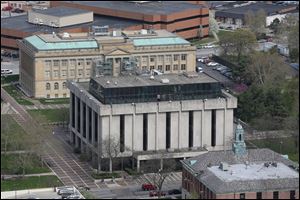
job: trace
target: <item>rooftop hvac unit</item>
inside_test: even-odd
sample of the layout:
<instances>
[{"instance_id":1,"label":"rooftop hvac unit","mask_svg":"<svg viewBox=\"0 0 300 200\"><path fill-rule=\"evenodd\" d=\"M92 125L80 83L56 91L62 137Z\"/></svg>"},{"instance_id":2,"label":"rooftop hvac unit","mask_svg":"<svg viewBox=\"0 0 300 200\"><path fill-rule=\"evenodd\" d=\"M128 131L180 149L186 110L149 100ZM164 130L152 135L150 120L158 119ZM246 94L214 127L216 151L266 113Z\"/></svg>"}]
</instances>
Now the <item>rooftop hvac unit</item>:
<instances>
[{"instance_id":1,"label":"rooftop hvac unit","mask_svg":"<svg viewBox=\"0 0 300 200\"><path fill-rule=\"evenodd\" d=\"M222 162L221 162L219 166L219 168L223 171L228 171L229 170L229 166L228 163Z\"/></svg>"},{"instance_id":2,"label":"rooftop hvac unit","mask_svg":"<svg viewBox=\"0 0 300 200\"><path fill-rule=\"evenodd\" d=\"M142 35L146 35L148 33L146 29L141 29L141 32L140 32Z\"/></svg>"},{"instance_id":3,"label":"rooftop hvac unit","mask_svg":"<svg viewBox=\"0 0 300 200\"><path fill-rule=\"evenodd\" d=\"M70 38L70 34L66 32L64 32L62 37L65 38Z\"/></svg>"},{"instance_id":4,"label":"rooftop hvac unit","mask_svg":"<svg viewBox=\"0 0 300 200\"><path fill-rule=\"evenodd\" d=\"M161 83L166 83L164 84L169 83L169 79L161 79Z\"/></svg>"},{"instance_id":5,"label":"rooftop hvac unit","mask_svg":"<svg viewBox=\"0 0 300 200\"><path fill-rule=\"evenodd\" d=\"M109 35L109 26L107 25L105 26L92 26L92 31L95 36L100 35L100 36L103 35Z\"/></svg>"}]
</instances>

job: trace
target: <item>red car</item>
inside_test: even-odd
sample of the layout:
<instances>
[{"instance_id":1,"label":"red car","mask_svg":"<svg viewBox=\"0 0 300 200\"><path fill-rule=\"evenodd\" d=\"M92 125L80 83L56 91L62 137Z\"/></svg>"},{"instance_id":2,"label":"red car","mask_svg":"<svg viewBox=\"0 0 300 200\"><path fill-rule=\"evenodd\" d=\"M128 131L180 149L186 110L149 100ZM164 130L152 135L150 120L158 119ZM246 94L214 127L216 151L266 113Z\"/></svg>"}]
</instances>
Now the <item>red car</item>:
<instances>
[{"instance_id":1,"label":"red car","mask_svg":"<svg viewBox=\"0 0 300 200\"><path fill-rule=\"evenodd\" d=\"M1 10L4 11L9 11L13 9L13 7L9 6L5 7Z\"/></svg>"},{"instance_id":2,"label":"red car","mask_svg":"<svg viewBox=\"0 0 300 200\"><path fill-rule=\"evenodd\" d=\"M155 185L151 184L143 184L142 186L142 190L156 190L157 188Z\"/></svg>"},{"instance_id":3,"label":"red car","mask_svg":"<svg viewBox=\"0 0 300 200\"><path fill-rule=\"evenodd\" d=\"M165 196L166 194L166 193L162 191L158 192L160 191L151 191L149 194L150 197L158 196ZM159 194L160 194L161 195L159 195Z\"/></svg>"}]
</instances>

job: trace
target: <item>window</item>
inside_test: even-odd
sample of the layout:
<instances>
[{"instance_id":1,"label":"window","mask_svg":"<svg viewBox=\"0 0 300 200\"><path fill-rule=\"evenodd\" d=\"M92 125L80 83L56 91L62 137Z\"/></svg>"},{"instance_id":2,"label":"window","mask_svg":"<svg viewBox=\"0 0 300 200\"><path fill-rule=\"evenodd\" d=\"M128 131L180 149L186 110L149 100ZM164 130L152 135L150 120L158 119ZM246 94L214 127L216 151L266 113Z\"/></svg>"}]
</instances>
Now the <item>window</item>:
<instances>
[{"instance_id":1,"label":"window","mask_svg":"<svg viewBox=\"0 0 300 200\"><path fill-rule=\"evenodd\" d=\"M152 70L156 68L154 66L150 66L150 70Z\"/></svg>"},{"instance_id":2,"label":"window","mask_svg":"<svg viewBox=\"0 0 300 200\"><path fill-rule=\"evenodd\" d=\"M158 57L158 61L161 62L163 62L164 56L163 55L159 55Z\"/></svg>"},{"instance_id":3,"label":"window","mask_svg":"<svg viewBox=\"0 0 300 200\"><path fill-rule=\"evenodd\" d=\"M46 90L50 90L51 88L51 87L50 83L46 83Z\"/></svg>"},{"instance_id":4,"label":"window","mask_svg":"<svg viewBox=\"0 0 300 200\"><path fill-rule=\"evenodd\" d=\"M63 82L62 87L63 85L63 89L64 89L68 88L66 86L66 82Z\"/></svg>"},{"instance_id":5,"label":"window","mask_svg":"<svg viewBox=\"0 0 300 200\"><path fill-rule=\"evenodd\" d=\"M97 112L94 111L94 117L95 121L94 126L94 134L95 142L99 141L98 140L98 116Z\"/></svg>"},{"instance_id":6,"label":"window","mask_svg":"<svg viewBox=\"0 0 300 200\"><path fill-rule=\"evenodd\" d=\"M166 55L166 62L171 62L172 58L172 56L170 55Z\"/></svg>"},{"instance_id":7,"label":"window","mask_svg":"<svg viewBox=\"0 0 300 200\"><path fill-rule=\"evenodd\" d=\"M174 55L174 61L178 61L179 59L179 55L175 54L177 55Z\"/></svg>"},{"instance_id":8,"label":"window","mask_svg":"<svg viewBox=\"0 0 300 200\"><path fill-rule=\"evenodd\" d=\"M178 70L178 64L174 64L173 66L173 70Z\"/></svg>"},{"instance_id":9,"label":"window","mask_svg":"<svg viewBox=\"0 0 300 200\"><path fill-rule=\"evenodd\" d=\"M211 121L211 146L215 147L214 146L216 145L216 110L212 110Z\"/></svg>"},{"instance_id":10,"label":"window","mask_svg":"<svg viewBox=\"0 0 300 200\"><path fill-rule=\"evenodd\" d=\"M55 67L59 67L59 62L61 61L57 60L54 60L53 63L54 68Z\"/></svg>"},{"instance_id":11,"label":"window","mask_svg":"<svg viewBox=\"0 0 300 200\"><path fill-rule=\"evenodd\" d=\"M83 66L84 62L84 59L78 59L78 63L77 61L78 66Z\"/></svg>"},{"instance_id":12,"label":"window","mask_svg":"<svg viewBox=\"0 0 300 200\"><path fill-rule=\"evenodd\" d=\"M257 192L256 195L256 199L262 199L262 192Z\"/></svg>"},{"instance_id":13,"label":"window","mask_svg":"<svg viewBox=\"0 0 300 200\"><path fill-rule=\"evenodd\" d=\"M45 78L47 78L45 79L50 78L50 71L46 70L48 71L45 71Z\"/></svg>"},{"instance_id":14,"label":"window","mask_svg":"<svg viewBox=\"0 0 300 200\"><path fill-rule=\"evenodd\" d=\"M74 59L70 59L70 66L76 66L76 60Z\"/></svg>"},{"instance_id":15,"label":"window","mask_svg":"<svg viewBox=\"0 0 300 200\"><path fill-rule=\"evenodd\" d=\"M142 59L142 60L143 63L147 62L148 58L147 56L143 56Z\"/></svg>"},{"instance_id":16,"label":"window","mask_svg":"<svg viewBox=\"0 0 300 200\"><path fill-rule=\"evenodd\" d=\"M91 65L92 61L92 59L86 59L86 65Z\"/></svg>"},{"instance_id":17,"label":"window","mask_svg":"<svg viewBox=\"0 0 300 200\"><path fill-rule=\"evenodd\" d=\"M125 119L124 121L125 116L124 115L120 115L120 152L124 152L125 150L124 146L125 146L124 142L125 140L125 136L124 134L125 130L124 132L125 128Z\"/></svg>"},{"instance_id":18,"label":"window","mask_svg":"<svg viewBox=\"0 0 300 200\"><path fill-rule=\"evenodd\" d=\"M144 115L143 113L143 150L145 151L147 150L148 130L148 116L146 112Z\"/></svg>"},{"instance_id":19,"label":"window","mask_svg":"<svg viewBox=\"0 0 300 200\"><path fill-rule=\"evenodd\" d=\"M86 69L86 76L90 76L90 69Z\"/></svg>"},{"instance_id":20,"label":"window","mask_svg":"<svg viewBox=\"0 0 300 200\"><path fill-rule=\"evenodd\" d=\"M193 118L193 111L189 111L189 146L190 148L193 147L193 123L194 119Z\"/></svg>"},{"instance_id":21,"label":"window","mask_svg":"<svg viewBox=\"0 0 300 200\"><path fill-rule=\"evenodd\" d=\"M48 95L45 97L50 98L50 94L46 94Z\"/></svg>"},{"instance_id":22,"label":"window","mask_svg":"<svg viewBox=\"0 0 300 200\"><path fill-rule=\"evenodd\" d=\"M66 70L62 70L61 75L63 77L65 77L67 72Z\"/></svg>"},{"instance_id":23,"label":"window","mask_svg":"<svg viewBox=\"0 0 300 200\"><path fill-rule=\"evenodd\" d=\"M170 71L170 65L166 65L166 71Z\"/></svg>"},{"instance_id":24,"label":"window","mask_svg":"<svg viewBox=\"0 0 300 200\"><path fill-rule=\"evenodd\" d=\"M273 199L278 199L279 197L279 192L278 191L274 191L273 194Z\"/></svg>"},{"instance_id":25,"label":"window","mask_svg":"<svg viewBox=\"0 0 300 200\"><path fill-rule=\"evenodd\" d=\"M158 70L162 71L163 67L162 65L158 65Z\"/></svg>"},{"instance_id":26,"label":"window","mask_svg":"<svg viewBox=\"0 0 300 200\"><path fill-rule=\"evenodd\" d=\"M55 98L58 98L58 94L55 94Z\"/></svg>"},{"instance_id":27,"label":"window","mask_svg":"<svg viewBox=\"0 0 300 200\"><path fill-rule=\"evenodd\" d=\"M78 76L82 76L83 74L83 69L78 69Z\"/></svg>"},{"instance_id":28,"label":"window","mask_svg":"<svg viewBox=\"0 0 300 200\"><path fill-rule=\"evenodd\" d=\"M75 71L76 70L72 69L70 71L70 76L75 76Z\"/></svg>"},{"instance_id":29,"label":"window","mask_svg":"<svg viewBox=\"0 0 300 200\"><path fill-rule=\"evenodd\" d=\"M181 70L186 70L186 65L185 64L181 64Z\"/></svg>"},{"instance_id":30,"label":"window","mask_svg":"<svg viewBox=\"0 0 300 200\"><path fill-rule=\"evenodd\" d=\"M147 70L147 66L142 66L142 70L145 71Z\"/></svg>"},{"instance_id":31,"label":"window","mask_svg":"<svg viewBox=\"0 0 300 200\"><path fill-rule=\"evenodd\" d=\"M68 64L68 60L62 60L61 65L62 66L67 66Z\"/></svg>"},{"instance_id":32,"label":"window","mask_svg":"<svg viewBox=\"0 0 300 200\"><path fill-rule=\"evenodd\" d=\"M59 89L59 85L56 81L54 84L54 89L57 90Z\"/></svg>"},{"instance_id":33,"label":"window","mask_svg":"<svg viewBox=\"0 0 300 200\"><path fill-rule=\"evenodd\" d=\"M170 147L170 143L171 127L171 114L172 113L168 112L166 114L166 148L169 149Z\"/></svg>"},{"instance_id":34,"label":"window","mask_svg":"<svg viewBox=\"0 0 300 200\"><path fill-rule=\"evenodd\" d=\"M51 67L51 60L46 60L45 63L46 68L47 67Z\"/></svg>"},{"instance_id":35,"label":"window","mask_svg":"<svg viewBox=\"0 0 300 200\"><path fill-rule=\"evenodd\" d=\"M245 199L245 193L240 193L240 199Z\"/></svg>"},{"instance_id":36,"label":"window","mask_svg":"<svg viewBox=\"0 0 300 200\"><path fill-rule=\"evenodd\" d=\"M150 62L155 62L155 57L153 56L150 57Z\"/></svg>"},{"instance_id":37,"label":"window","mask_svg":"<svg viewBox=\"0 0 300 200\"><path fill-rule=\"evenodd\" d=\"M59 75L59 71L58 70L54 70L54 77L56 77L56 79Z\"/></svg>"},{"instance_id":38,"label":"window","mask_svg":"<svg viewBox=\"0 0 300 200\"><path fill-rule=\"evenodd\" d=\"M188 56L186 54L182 54L181 56L181 60L186 60L186 56Z\"/></svg>"},{"instance_id":39,"label":"window","mask_svg":"<svg viewBox=\"0 0 300 200\"><path fill-rule=\"evenodd\" d=\"M295 190L291 190L290 193L290 199L295 199Z\"/></svg>"}]
</instances>

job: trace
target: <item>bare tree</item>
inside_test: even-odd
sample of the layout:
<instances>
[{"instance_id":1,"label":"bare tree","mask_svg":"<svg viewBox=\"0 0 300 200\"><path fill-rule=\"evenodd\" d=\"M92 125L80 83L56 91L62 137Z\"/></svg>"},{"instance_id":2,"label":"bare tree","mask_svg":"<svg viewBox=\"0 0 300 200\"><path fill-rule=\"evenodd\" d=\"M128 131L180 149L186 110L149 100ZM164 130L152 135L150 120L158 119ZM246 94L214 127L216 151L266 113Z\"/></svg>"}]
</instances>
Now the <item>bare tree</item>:
<instances>
[{"instance_id":1,"label":"bare tree","mask_svg":"<svg viewBox=\"0 0 300 200\"><path fill-rule=\"evenodd\" d=\"M260 10L254 13L252 11L248 11L245 16L245 25L257 36L259 36L261 34L267 33L266 32L266 14L264 10L262 9L260 9Z\"/></svg>"}]
</instances>

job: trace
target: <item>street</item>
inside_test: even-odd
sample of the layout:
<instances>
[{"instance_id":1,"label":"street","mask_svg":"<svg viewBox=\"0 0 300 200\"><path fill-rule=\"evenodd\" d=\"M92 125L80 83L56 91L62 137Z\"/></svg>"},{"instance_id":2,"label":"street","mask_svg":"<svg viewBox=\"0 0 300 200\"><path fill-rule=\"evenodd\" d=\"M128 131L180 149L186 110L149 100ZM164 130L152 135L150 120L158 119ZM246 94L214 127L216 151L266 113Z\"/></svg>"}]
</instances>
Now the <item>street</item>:
<instances>
[{"instance_id":1,"label":"street","mask_svg":"<svg viewBox=\"0 0 300 200\"><path fill-rule=\"evenodd\" d=\"M7 61L2 61L1 64L1 69L10 69L14 72L11 74L19 74L19 61L17 60L11 60L13 61L5 62Z\"/></svg>"}]
</instances>

